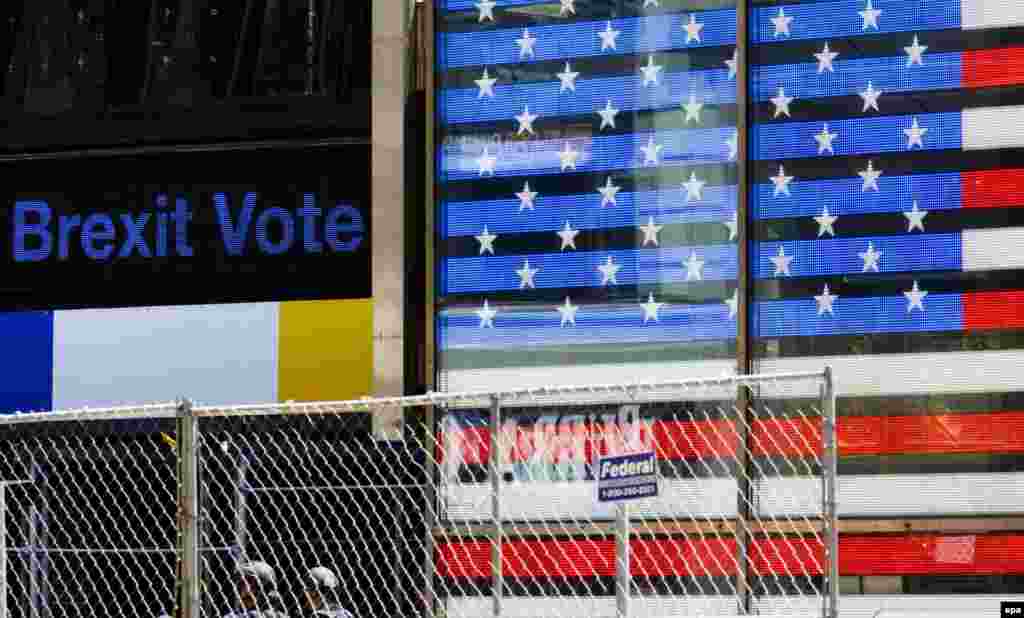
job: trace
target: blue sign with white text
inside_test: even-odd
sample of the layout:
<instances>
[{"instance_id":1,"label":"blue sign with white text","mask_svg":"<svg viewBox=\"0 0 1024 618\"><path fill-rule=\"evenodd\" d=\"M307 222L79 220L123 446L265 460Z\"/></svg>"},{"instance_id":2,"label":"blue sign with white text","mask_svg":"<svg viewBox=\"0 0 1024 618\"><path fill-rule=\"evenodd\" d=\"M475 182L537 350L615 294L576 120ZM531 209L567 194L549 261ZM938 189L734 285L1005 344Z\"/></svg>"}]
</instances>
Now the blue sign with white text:
<instances>
[{"instance_id":1,"label":"blue sign with white text","mask_svg":"<svg viewBox=\"0 0 1024 618\"><path fill-rule=\"evenodd\" d=\"M602 457L599 462L597 488L599 502L609 502L650 498L658 495L658 486L657 461L655 452L641 452L622 455Z\"/></svg>"}]
</instances>

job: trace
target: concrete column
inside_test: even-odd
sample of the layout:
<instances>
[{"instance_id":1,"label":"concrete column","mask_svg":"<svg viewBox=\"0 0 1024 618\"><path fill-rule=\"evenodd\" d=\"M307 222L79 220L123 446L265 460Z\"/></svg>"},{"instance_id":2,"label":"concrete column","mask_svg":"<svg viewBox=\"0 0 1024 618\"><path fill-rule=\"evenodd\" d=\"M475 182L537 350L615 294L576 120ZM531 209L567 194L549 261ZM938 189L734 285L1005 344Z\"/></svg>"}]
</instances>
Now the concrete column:
<instances>
[{"instance_id":1,"label":"concrete column","mask_svg":"<svg viewBox=\"0 0 1024 618\"><path fill-rule=\"evenodd\" d=\"M374 337L374 396L399 396L403 394L404 354L403 326L404 318L405 243L404 232L404 201L405 185L404 158L406 82L409 0L373 0L372 27L372 228L372 272L374 307L373 319ZM392 438L401 427L401 410L377 412L374 417L374 432L381 438Z\"/></svg>"}]
</instances>

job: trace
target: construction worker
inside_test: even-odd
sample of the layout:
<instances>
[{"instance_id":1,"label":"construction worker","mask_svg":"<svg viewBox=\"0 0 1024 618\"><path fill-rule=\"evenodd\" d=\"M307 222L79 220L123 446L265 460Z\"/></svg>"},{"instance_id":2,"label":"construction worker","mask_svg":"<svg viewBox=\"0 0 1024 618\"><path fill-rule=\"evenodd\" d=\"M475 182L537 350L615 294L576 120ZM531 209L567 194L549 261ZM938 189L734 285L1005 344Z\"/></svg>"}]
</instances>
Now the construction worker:
<instances>
[{"instance_id":1,"label":"construction worker","mask_svg":"<svg viewBox=\"0 0 1024 618\"><path fill-rule=\"evenodd\" d=\"M305 600L303 616L322 618L354 618L350 612L342 608L337 597L339 581L337 577L328 567L318 566L308 570L304 594Z\"/></svg>"},{"instance_id":2,"label":"construction worker","mask_svg":"<svg viewBox=\"0 0 1024 618\"><path fill-rule=\"evenodd\" d=\"M237 570L239 575L238 590L239 609L226 615L225 618L287 618L287 614L283 610L283 605L281 597L277 590L276 575L272 567L264 561L248 561L240 564Z\"/></svg>"}]
</instances>

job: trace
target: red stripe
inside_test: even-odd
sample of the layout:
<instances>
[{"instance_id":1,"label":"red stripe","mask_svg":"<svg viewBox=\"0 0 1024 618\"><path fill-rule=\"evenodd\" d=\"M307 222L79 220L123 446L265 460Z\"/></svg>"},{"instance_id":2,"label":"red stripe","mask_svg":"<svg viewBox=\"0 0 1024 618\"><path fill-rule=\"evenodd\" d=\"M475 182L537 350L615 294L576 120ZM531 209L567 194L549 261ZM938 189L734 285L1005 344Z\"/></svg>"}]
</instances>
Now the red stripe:
<instances>
[{"instance_id":1,"label":"red stripe","mask_svg":"<svg viewBox=\"0 0 1024 618\"><path fill-rule=\"evenodd\" d=\"M578 577L611 576L616 572L614 557L614 541L582 539L570 542L548 541L516 541L508 542L503 545L503 573L510 577ZM487 571L489 575L490 554L488 554Z\"/></svg>"},{"instance_id":2,"label":"red stripe","mask_svg":"<svg viewBox=\"0 0 1024 618\"><path fill-rule=\"evenodd\" d=\"M1007 208L1024 206L1024 169L996 169L973 172L965 172L961 174L961 207L966 208Z\"/></svg>"},{"instance_id":3,"label":"red stripe","mask_svg":"<svg viewBox=\"0 0 1024 618\"><path fill-rule=\"evenodd\" d=\"M963 316L964 330L971 330L1024 328L1024 291L1001 291L999 292L980 292L966 293L962 295Z\"/></svg>"},{"instance_id":4,"label":"red stripe","mask_svg":"<svg viewBox=\"0 0 1024 618\"><path fill-rule=\"evenodd\" d=\"M659 458L668 459L703 458L721 456L732 456L737 451L739 437L735 430L735 424L729 421L719 420L698 422L668 421L655 423L653 432L657 451Z\"/></svg>"},{"instance_id":5,"label":"red stripe","mask_svg":"<svg viewBox=\"0 0 1024 618\"><path fill-rule=\"evenodd\" d=\"M1024 84L1024 47L1010 47L1008 48L967 51L962 54L962 68L961 83L963 88L970 88L996 86Z\"/></svg>"},{"instance_id":6,"label":"red stripe","mask_svg":"<svg viewBox=\"0 0 1024 618\"><path fill-rule=\"evenodd\" d=\"M1024 574L1024 534L956 535L921 534L901 536L844 535L840 539L840 571L842 575ZM615 575L613 540L540 540L507 542L503 547L505 576L567 578L608 577ZM635 576L660 576L727 575L735 573L735 541L730 538L678 538L631 540L631 573ZM756 573L762 575L819 575L822 571L824 552L814 540L770 538L755 541L749 553ZM451 578L482 578L490 576L490 544L485 542L442 543L438 548L438 575Z\"/></svg>"},{"instance_id":7,"label":"red stripe","mask_svg":"<svg viewBox=\"0 0 1024 618\"><path fill-rule=\"evenodd\" d=\"M837 433L841 456L913 454L988 453L1024 453L1024 411L907 416L843 417L839 420ZM799 456L808 453L807 444L820 445L819 422L799 419L774 419L755 424L751 437L756 455L781 454L789 456Z\"/></svg>"},{"instance_id":8,"label":"red stripe","mask_svg":"<svg viewBox=\"0 0 1024 618\"><path fill-rule=\"evenodd\" d=\"M841 417L838 424L838 439L841 456L965 453L1024 453L1024 411L1003 411L987 413L965 413L934 415ZM677 421L660 421L653 424L654 445L660 459L673 460L688 458L730 457L736 452L737 437L732 423L724 421L689 422ZM753 423L750 440L756 456L774 455L805 456L811 453L820 454L820 424L816 419L764 419ZM452 439L462 440L460 447L465 464L486 464L489 459L489 433L486 427L466 429ZM510 454L514 462L522 460L526 450L514 448Z\"/></svg>"},{"instance_id":9,"label":"red stripe","mask_svg":"<svg viewBox=\"0 0 1024 618\"><path fill-rule=\"evenodd\" d=\"M738 437L730 421L672 421L653 422L650 435L643 434L643 438L652 442L659 458L668 460L722 456L730 456L735 453ZM584 433L578 436L565 426L547 426L540 436L527 428L515 428L502 436L501 442L511 446L506 454L507 461L518 462L529 460L538 447L538 440L545 441L547 455L556 463L571 456L574 439L584 441L584 459L590 464L601 454L613 451L619 447L616 443L621 440L621 433L602 426L579 427ZM490 457L490 432L488 426L466 428L448 435L439 432L437 455L440 463L445 462L445 449L454 449L459 452L463 462L468 465L486 464Z\"/></svg>"},{"instance_id":10,"label":"red stripe","mask_svg":"<svg viewBox=\"0 0 1024 618\"><path fill-rule=\"evenodd\" d=\"M888 537L856 536L840 539L840 573L848 575L982 574L1024 574L1024 534L1001 535L965 535L961 536L919 535Z\"/></svg>"},{"instance_id":11,"label":"red stripe","mask_svg":"<svg viewBox=\"0 0 1024 618\"><path fill-rule=\"evenodd\" d=\"M630 542L630 570L634 576L661 577L674 575L707 576L726 576L736 572L736 544L733 538L700 539L684 537L665 539L638 539Z\"/></svg>"},{"instance_id":12,"label":"red stripe","mask_svg":"<svg viewBox=\"0 0 1024 618\"><path fill-rule=\"evenodd\" d=\"M803 457L821 453L820 420L804 418L784 418L755 421L752 425L752 430L750 436L750 442L754 456L777 455L783 455Z\"/></svg>"}]
</instances>

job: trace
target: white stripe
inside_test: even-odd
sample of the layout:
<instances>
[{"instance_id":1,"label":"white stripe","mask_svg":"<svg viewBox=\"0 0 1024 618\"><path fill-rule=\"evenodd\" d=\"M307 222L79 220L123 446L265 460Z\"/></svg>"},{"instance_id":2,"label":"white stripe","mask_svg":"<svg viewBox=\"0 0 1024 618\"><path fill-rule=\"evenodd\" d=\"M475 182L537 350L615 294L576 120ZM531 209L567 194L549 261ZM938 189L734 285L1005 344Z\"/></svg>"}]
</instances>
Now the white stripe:
<instances>
[{"instance_id":1,"label":"white stripe","mask_svg":"<svg viewBox=\"0 0 1024 618\"><path fill-rule=\"evenodd\" d=\"M755 370L760 373L770 373L820 370L827 365L833 368L837 394L850 396L897 395L923 395L928 394L1005 392L1024 390L1024 350L1007 350L1003 351L965 351L910 354L876 354L766 359L759 361ZM775 394L782 396L814 396L818 394L806 385L796 382L780 384Z\"/></svg>"},{"instance_id":2,"label":"white stripe","mask_svg":"<svg viewBox=\"0 0 1024 618\"><path fill-rule=\"evenodd\" d=\"M502 617L510 618L616 618L616 599L612 597L564 597L526 596L512 597L506 596L502 602ZM632 597L630 604L630 615L635 618L685 618L689 616L734 616L737 610L736 597L707 595L682 597L666 596ZM477 618L493 616L491 597L450 597L447 602L448 618Z\"/></svg>"},{"instance_id":3,"label":"white stripe","mask_svg":"<svg viewBox=\"0 0 1024 618\"><path fill-rule=\"evenodd\" d=\"M839 511L841 516L875 516L992 515L1024 512L1024 473L964 473L956 474L848 475L839 477ZM614 517L613 505L596 502L593 482L543 483L510 483L503 486L503 518L525 521L572 521L609 520ZM634 502L633 510L637 517L699 519L706 517L730 517L736 514L736 484L733 478L709 479L667 479L662 481L659 498ZM821 478L797 477L773 477L758 484L758 503L762 516L780 517L819 513L821 506ZM447 485L442 493L448 518L462 522L489 521L491 517L490 488L485 484Z\"/></svg>"},{"instance_id":4,"label":"white stripe","mask_svg":"<svg viewBox=\"0 0 1024 618\"><path fill-rule=\"evenodd\" d=\"M1000 106L998 107L970 108L962 110L962 150L977 150L1024 147L1024 106Z\"/></svg>"},{"instance_id":5,"label":"white stripe","mask_svg":"<svg viewBox=\"0 0 1024 618\"><path fill-rule=\"evenodd\" d=\"M976 516L1020 513L1024 508L1024 473L965 473L961 474L927 474L840 476L838 481L839 511L840 516L863 516L884 517L947 515L971 515ZM821 512L821 478L798 478L774 478L761 481L759 506L763 516L778 516L786 514Z\"/></svg>"},{"instance_id":6,"label":"white stripe","mask_svg":"<svg viewBox=\"0 0 1024 618\"><path fill-rule=\"evenodd\" d=\"M1024 25L1024 0L961 0L961 22L963 30L990 28L995 28Z\"/></svg>"},{"instance_id":7,"label":"white stripe","mask_svg":"<svg viewBox=\"0 0 1024 618\"><path fill-rule=\"evenodd\" d=\"M980 229L965 230L961 233L962 259L962 270L967 272L974 271L1015 269L1024 268L1024 227Z\"/></svg>"},{"instance_id":8,"label":"white stripe","mask_svg":"<svg viewBox=\"0 0 1024 618\"><path fill-rule=\"evenodd\" d=\"M932 618L945 616L949 618L999 616L1000 601L1024 601L1023 595L841 595L838 614L842 618ZM502 602L503 615L510 618L615 618L616 601L614 597L597 597L505 596ZM712 616L734 616L736 609L736 598L728 596L694 596L683 597L661 596L633 596L630 603L631 615L637 618L682 618L693 615ZM783 597L757 597L754 602L760 612L776 612L781 616L808 617L821 615L821 600L807 595ZM493 615L491 597L449 597L446 604L449 618L479 618Z\"/></svg>"},{"instance_id":9,"label":"white stripe","mask_svg":"<svg viewBox=\"0 0 1024 618\"><path fill-rule=\"evenodd\" d=\"M514 520L612 520L616 513L612 503L598 503L593 481L580 482L541 482L511 483L502 485L502 516ZM656 498L632 502L631 511L638 517L673 517L683 515L697 517L731 517L736 515L737 490L735 480L727 478L708 479L667 479L660 482L660 495ZM486 484L449 484L443 489L447 518L459 521L490 521L492 516L490 486Z\"/></svg>"},{"instance_id":10,"label":"white stripe","mask_svg":"<svg viewBox=\"0 0 1024 618\"><path fill-rule=\"evenodd\" d=\"M970 616L999 616L1000 601L1024 601L1023 595L842 595L839 604L840 618L958 618ZM761 612L779 612L786 609L791 616L821 616L821 601L805 596L801 597L762 597L754 599L756 605Z\"/></svg>"},{"instance_id":11,"label":"white stripe","mask_svg":"<svg viewBox=\"0 0 1024 618\"><path fill-rule=\"evenodd\" d=\"M581 384L617 384L636 381L653 382L730 375L735 375L735 360L712 360L697 362L620 363L613 364L544 366L540 367L505 367L465 370L443 371L441 375L442 390L451 392L489 390L506 390L516 388L532 388L554 385Z\"/></svg>"},{"instance_id":12,"label":"white stripe","mask_svg":"<svg viewBox=\"0 0 1024 618\"><path fill-rule=\"evenodd\" d=\"M54 409L106 406L170 400L185 396L198 403L215 404L277 401L278 303L59 311L54 315Z\"/></svg>"}]
</instances>

